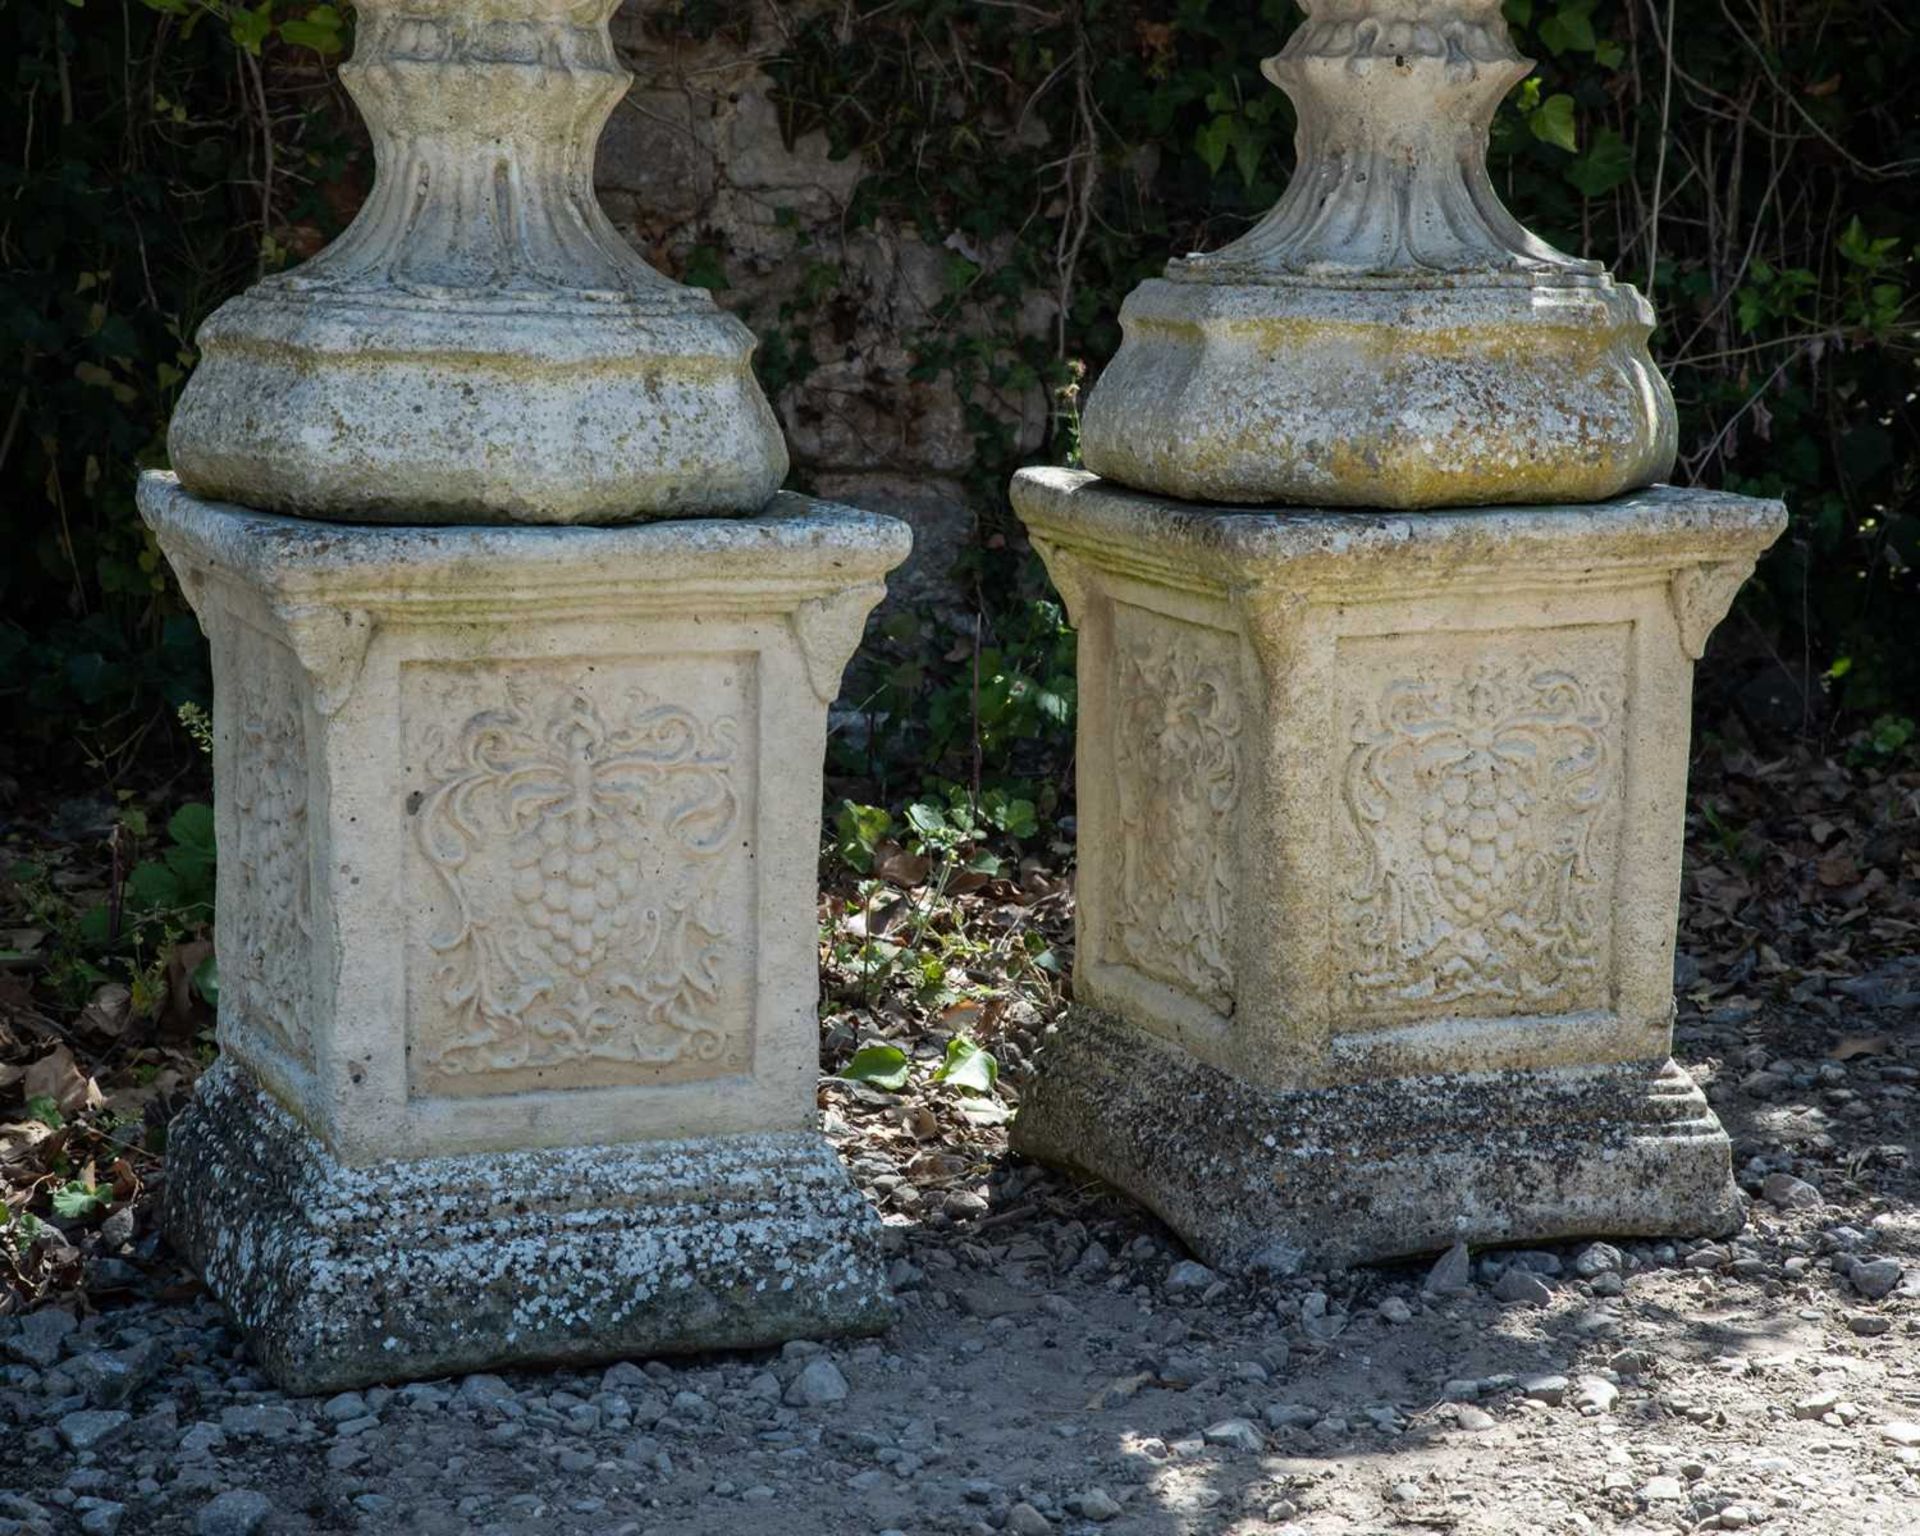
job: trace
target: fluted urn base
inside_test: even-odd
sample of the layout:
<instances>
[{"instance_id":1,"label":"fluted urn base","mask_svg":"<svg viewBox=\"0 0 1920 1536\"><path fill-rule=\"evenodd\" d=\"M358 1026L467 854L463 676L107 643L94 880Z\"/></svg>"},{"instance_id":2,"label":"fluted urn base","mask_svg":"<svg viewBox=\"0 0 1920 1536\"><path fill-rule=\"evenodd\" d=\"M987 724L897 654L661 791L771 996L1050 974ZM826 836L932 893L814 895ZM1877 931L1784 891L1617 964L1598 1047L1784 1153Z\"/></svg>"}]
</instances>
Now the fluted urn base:
<instances>
[{"instance_id":1,"label":"fluted urn base","mask_svg":"<svg viewBox=\"0 0 1920 1536\"><path fill-rule=\"evenodd\" d=\"M194 495L291 515L353 522L615 524L648 518L743 515L759 511L780 487L789 463L778 424L750 372L752 337L744 326L701 296L666 292L657 303L623 301L597 305L572 296L367 302L367 298L284 281L263 285L225 304L199 332L202 359L173 419L168 441L174 468Z\"/></svg>"},{"instance_id":2,"label":"fluted urn base","mask_svg":"<svg viewBox=\"0 0 1920 1536\"><path fill-rule=\"evenodd\" d=\"M1666 478L1676 457L1676 421L1671 393L1646 351L1653 313L1638 291L1605 279L1541 285L1518 279L1413 285L1322 286L1305 283L1149 280L1128 299L1122 317L1126 340L1089 401L1082 429L1086 467L1122 485L1196 501L1398 509L1601 501Z\"/></svg>"}]
</instances>

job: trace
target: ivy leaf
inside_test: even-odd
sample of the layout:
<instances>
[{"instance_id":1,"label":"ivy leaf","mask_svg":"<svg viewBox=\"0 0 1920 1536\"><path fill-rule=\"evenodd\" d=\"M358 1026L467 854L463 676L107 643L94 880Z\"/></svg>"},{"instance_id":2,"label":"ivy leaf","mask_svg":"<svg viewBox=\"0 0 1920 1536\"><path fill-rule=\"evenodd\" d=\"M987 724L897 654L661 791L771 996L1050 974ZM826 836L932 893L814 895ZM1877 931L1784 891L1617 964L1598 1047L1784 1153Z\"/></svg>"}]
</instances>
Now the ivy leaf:
<instances>
[{"instance_id":1,"label":"ivy leaf","mask_svg":"<svg viewBox=\"0 0 1920 1536\"><path fill-rule=\"evenodd\" d=\"M250 10L243 7L234 9L229 20L229 31L234 43L256 57L273 28L272 9L273 0L262 0L261 4Z\"/></svg>"},{"instance_id":2,"label":"ivy leaf","mask_svg":"<svg viewBox=\"0 0 1920 1536\"><path fill-rule=\"evenodd\" d=\"M933 1081L945 1083L963 1092L986 1095L994 1092L998 1074L997 1058L964 1036L956 1035L948 1043L945 1059L933 1075Z\"/></svg>"},{"instance_id":3,"label":"ivy leaf","mask_svg":"<svg viewBox=\"0 0 1920 1536\"><path fill-rule=\"evenodd\" d=\"M1195 148L1211 174L1216 175L1220 172L1231 149L1234 120L1230 115L1218 115L1198 130L1195 137Z\"/></svg>"},{"instance_id":4,"label":"ivy leaf","mask_svg":"<svg viewBox=\"0 0 1920 1536\"><path fill-rule=\"evenodd\" d=\"M1570 95L1562 93L1547 98L1529 118L1529 126L1537 139L1576 154L1579 147L1575 117L1576 109L1574 98Z\"/></svg>"},{"instance_id":5,"label":"ivy leaf","mask_svg":"<svg viewBox=\"0 0 1920 1536\"><path fill-rule=\"evenodd\" d=\"M1569 52L1595 52L1597 41L1590 16L1595 0L1565 0L1552 15L1544 19L1539 26L1538 35L1542 43L1557 55Z\"/></svg>"},{"instance_id":6,"label":"ivy leaf","mask_svg":"<svg viewBox=\"0 0 1920 1536\"><path fill-rule=\"evenodd\" d=\"M280 27L281 36L289 44L308 47L321 54L329 56L340 52L343 47L343 20L338 10L329 4L309 9L304 18L284 21Z\"/></svg>"},{"instance_id":7,"label":"ivy leaf","mask_svg":"<svg viewBox=\"0 0 1920 1536\"><path fill-rule=\"evenodd\" d=\"M868 1083L878 1088L896 1092L906 1087L910 1077L911 1063L904 1051L892 1045L873 1045L859 1049L840 1076L843 1080Z\"/></svg>"},{"instance_id":8,"label":"ivy leaf","mask_svg":"<svg viewBox=\"0 0 1920 1536\"><path fill-rule=\"evenodd\" d=\"M1566 179L1586 197L1593 198L1604 196L1630 179L1633 169L1632 153L1624 138L1612 127L1604 127L1599 131L1586 154L1577 159L1567 170Z\"/></svg>"}]
</instances>

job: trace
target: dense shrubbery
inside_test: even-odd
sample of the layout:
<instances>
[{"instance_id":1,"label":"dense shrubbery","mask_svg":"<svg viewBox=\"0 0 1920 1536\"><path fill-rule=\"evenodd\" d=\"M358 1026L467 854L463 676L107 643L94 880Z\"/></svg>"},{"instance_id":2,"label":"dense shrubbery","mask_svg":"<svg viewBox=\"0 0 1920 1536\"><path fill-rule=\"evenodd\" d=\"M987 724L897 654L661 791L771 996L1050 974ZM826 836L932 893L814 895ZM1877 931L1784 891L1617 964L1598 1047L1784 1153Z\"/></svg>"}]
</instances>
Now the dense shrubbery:
<instances>
[{"instance_id":1,"label":"dense shrubbery","mask_svg":"<svg viewBox=\"0 0 1920 1536\"><path fill-rule=\"evenodd\" d=\"M1501 113L1495 169L1514 207L1545 235L1653 285L1666 325L1656 345L1681 394L1686 477L1786 496L1796 521L1746 606L1768 648L1858 721L1913 714L1920 664L1902 636L1920 617L1916 586L1913 246L1920 237L1920 122L1911 108L1920 37L1905 9L1880 0L1730 0L1681 8L1671 0L1507 0L1540 70ZM0 303L0 538L0 678L17 752L75 747L117 771L204 686L195 638L131 509L131 466L156 461L199 318L257 271L314 249L357 204L370 170L330 72L344 32L336 9L295 0L71 0L0 10L0 34L13 68L0 242L8 275ZM791 132L820 128L868 165L852 216L915 225L953 249L954 320L908 340L925 364L1006 386L1041 381L1063 393L1113 351L1119 298L1174 250L1220 244L1276 198L1290 163L1291 112L1256 64L1297 19L1284 0L1065 0L1059 5L982 6L965 0L893 0L887 5L782 8L789 42L768 65ZM1020 769L1024 742L1058 735L1069 696L1055 615L993 603L981 643L983 700L1004 710L986 768ZM895 638L873 695L902 751L974 752L975 649ZM742 23L748 0L679 0L659 21L710 34ZM977 418L979 492L992 499L1013 465L1002 427L984 410ZM1036 288L1064 302L1052 336L1023 342L1014 317ZM962 303L1004 316L1004 336L984 339L957 323ZM767 365L803 369L807 360L774 325ZM978 559L991 568L1007 524L989 516ZM1032 569L982 591L1038 593ZM1071 451L1072 410L1062 407L1054 456Z\"/></svg>"}]
</instances>

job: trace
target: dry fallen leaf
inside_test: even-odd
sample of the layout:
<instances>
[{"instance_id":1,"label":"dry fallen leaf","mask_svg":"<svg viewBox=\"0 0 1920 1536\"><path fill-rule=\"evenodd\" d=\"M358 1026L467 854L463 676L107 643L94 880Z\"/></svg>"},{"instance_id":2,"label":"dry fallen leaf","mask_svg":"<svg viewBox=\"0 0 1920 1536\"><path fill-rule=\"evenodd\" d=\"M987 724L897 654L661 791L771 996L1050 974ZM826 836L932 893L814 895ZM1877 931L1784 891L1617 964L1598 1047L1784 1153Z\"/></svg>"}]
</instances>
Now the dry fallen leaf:
<instances>
[{"instance_id":1,"label":"dry fallen leaf","mask_svg":"<svg viewBox=\"0 0 1920 1536\"><path fill-rule=\"evenodd\" d=\"M1851 885L1860 880L1860 872L1857 864L1850 854L1843 852L1836 852L1820 859L1816 865L1816 878L1823 887L1834 889Z\"/></svg>"},{"instance_id":2,"label":"dry fallen leaf","mask_svg":"<svg viewBox=\"0 0 1920 1536\"><path fill-rule=\"evenodd\" d=\"M56 1133L52 1128L38 1121L0 1124L0 1165L13 1166L24 1163L38 1146Z\"/></svg>"},{"instance_id":3,"label":"dry fallen leaf","mask_svg":"<svg viewBox=\"0 0 1920 1536\"><path fill-rule=\"evenodd\" d=\"M72 1114L82 1110L99 1108L106 1102L96 1082L80 1070L70 1050L62 1044L26 1068L22 1088L27 1099L45 1097L53 1099L63 1114Z\"/></svg>"},{"instance_id":4,"label":"dry fallen leaf","mask_svg":"<svg viewBox=\"0 0 1920 1536\"><path fill-rule=\"evenodd\" d=\"M925 882L931 869L931 860L925 854L912 854L893 844L886 844L877 850L874 865L875 874L890 883L907 888L917 887Z\"/></svg>"},{"instance_id":5,"label":"dry fallen leaf","mask_svg":"<svg viewBox=\"0 0 1920 1536\"><path fill-rule=\"evenodd\" d=\"M131 988L121 983L109 983L99 987L75 1021L75 1027L83 1033L102 1038L117 1038L133 1020L133 996Z\"/></svg>"}]
</instances>

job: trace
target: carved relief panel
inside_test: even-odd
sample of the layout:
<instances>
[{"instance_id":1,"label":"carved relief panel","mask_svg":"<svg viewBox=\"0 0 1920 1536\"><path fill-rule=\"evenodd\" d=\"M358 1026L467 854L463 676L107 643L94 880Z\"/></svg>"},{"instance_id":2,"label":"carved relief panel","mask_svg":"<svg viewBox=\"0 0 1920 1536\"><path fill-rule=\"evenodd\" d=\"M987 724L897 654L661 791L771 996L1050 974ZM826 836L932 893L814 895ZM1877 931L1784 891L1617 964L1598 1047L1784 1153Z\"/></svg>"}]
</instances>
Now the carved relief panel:
<instances>
[{"instance_id":1,"label":"carved relief panel","mask_svg":"<svg viewBox=\"0 0 1920 1536\"><path fill-rule=\"evenodd\" d=\"M414 1094L474 1095L544 1088L680 1082L742 1073L751 1065L754 893L753 843L756 675L751 655L499 664L412 663L402 671L409 895L414 917L408 940L409 1074Z\"/></svg>"},{"instance_id":2,"label":"carved relief panel","mask_svg":"<svg viewBox=\"0 0 1920 1536\"><path fill-rule=\"evenodd\" d=\"M223 925L218 935L224 1019L230 1029L256 1037L303 1065L311 1065L312 890L309 827L309 763L303 704L307 683L291 651L256 632L237 625L229 643L244 647L245 664L223 668L221 682L231 734L221 792L232 804L220 845Z\"/></svg>"},{"instance_id":3,"label":"carved relief panel","mask_svg":"<svg viewBox=\"0 0 1920 1536\"><path fill-rule=\"evenodd\" d=\"M1105 956L1186 993L1224 1016L1234 1012L1232 927L1237 887L1233 828L1244 777L1238 640L1224 633L1121 604L1114 611L1111 687L1118 843L1114 856Z\"/></svg>"},{"instance_id":4,"label":"carved relief panel","mask_svg":"<svg viewBox=\"0 0 1920 1536\"><path fill-rule=\"evenodd\" d=\"M1563 1014L1612 1006L1612 891L1624 795L1628 624L1525 633L1429 635L1346 640L1338 648L1344 756L1335 817L1335 1028L1362 1029L1410 1019Z\"/></svg>"}]
</instances>

